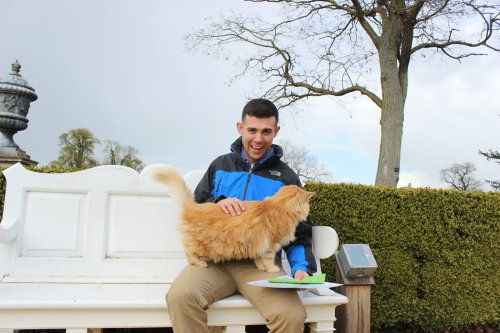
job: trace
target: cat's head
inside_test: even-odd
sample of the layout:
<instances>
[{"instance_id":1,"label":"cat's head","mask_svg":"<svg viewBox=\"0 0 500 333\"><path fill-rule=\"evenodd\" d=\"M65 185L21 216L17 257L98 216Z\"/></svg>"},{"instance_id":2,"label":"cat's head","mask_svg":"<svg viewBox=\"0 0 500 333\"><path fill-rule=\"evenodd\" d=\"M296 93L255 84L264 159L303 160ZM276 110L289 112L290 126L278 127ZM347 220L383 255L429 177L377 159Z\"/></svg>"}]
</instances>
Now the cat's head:
<instances>
[{"instance_id":1,"label":"cat's head","mask_svg":"<svg viewBox=\"0 0 500 333\"><path fill-rule=\"evenodd\" d=\"M281 188L277 193L281 195L291 197L296 195L297 199L303 202L309 202L309 199L317 192L313 192L307 191L300 187L295 185L286 185Z\"/></svg>"},{"instance_id":2,"label":"cat's head","mask_svg":"<svg viewBox=\"0 0 500 333\"><path fill-rule=\"evenodd\" d=\"M284 202L290 209L294 209L298 213L300 220L305 220L309 214L309 208L310 210L309 202L311 198L316 192L307 191L295 185L288 185L283 187L278 191L277 196L283 198Z\"/></svg>"}]
</instances>

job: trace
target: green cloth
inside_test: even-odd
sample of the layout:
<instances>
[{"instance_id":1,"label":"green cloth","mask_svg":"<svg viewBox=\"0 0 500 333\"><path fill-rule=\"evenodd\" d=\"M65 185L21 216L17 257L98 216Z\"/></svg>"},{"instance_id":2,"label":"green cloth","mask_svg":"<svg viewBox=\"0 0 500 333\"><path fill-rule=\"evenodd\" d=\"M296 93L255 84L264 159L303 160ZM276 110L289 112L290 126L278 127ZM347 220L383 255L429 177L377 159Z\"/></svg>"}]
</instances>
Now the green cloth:
<instances>
[{"instance_id":1,"label":"green cloth","mask_svg":"<svg viewBox=\"0 0 500 333\"><path fill-rule=\"evenodd\" d=\"M276 277L267 279L268 282L273 283L282 283L303 284L320 284L324 283L326 278L326 274L317 274L319 275L315 275L307 277L301 280L296 280L292 278L284 277Z\"/></svg>"}]
</instances>

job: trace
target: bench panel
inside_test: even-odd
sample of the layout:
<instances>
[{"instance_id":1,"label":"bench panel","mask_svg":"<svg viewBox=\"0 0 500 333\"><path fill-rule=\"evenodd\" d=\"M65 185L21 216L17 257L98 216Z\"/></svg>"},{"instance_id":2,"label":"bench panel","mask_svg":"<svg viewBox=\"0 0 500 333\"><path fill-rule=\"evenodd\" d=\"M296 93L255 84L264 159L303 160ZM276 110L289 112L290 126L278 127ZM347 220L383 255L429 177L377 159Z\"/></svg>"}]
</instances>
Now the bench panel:
<instances>
[{"instance_id":1,"label":"bench panel","mask_svg":"<svg viewBox=\"0 0 500 333\"><path fill-rule=\"evenodd\" d=\"M145 196L112 194L110 198L109 211L109 227L107 231L108 237L107 258L134 258L153 259L157 258L168 259L183 259L184 255L180 238L177 231L178 210L172 199L166 196Z\"/></svg>"},{"instance_id":2,"label":"bench panel","mask_svg":"<svg viewBox=\"0 0 500 333\"><path fill-rule=\"evenodd\" d=\"M82 258L84 254L84 235L87 217L87 199L85 193L51 193L32 191L28 191L25 209L26 213L24 221L20 227L22 231L22 240L21 257L63 257ZM44 238L39 236L44 234Z\"/></svg>"}]
</instances>

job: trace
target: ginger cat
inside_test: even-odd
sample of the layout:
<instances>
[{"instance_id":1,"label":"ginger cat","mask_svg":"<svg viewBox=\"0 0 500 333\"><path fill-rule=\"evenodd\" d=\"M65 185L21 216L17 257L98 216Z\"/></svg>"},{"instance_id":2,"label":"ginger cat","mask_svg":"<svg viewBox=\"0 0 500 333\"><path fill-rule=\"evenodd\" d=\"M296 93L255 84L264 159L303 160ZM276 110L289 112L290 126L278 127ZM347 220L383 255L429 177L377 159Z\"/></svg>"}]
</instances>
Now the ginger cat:
<instances>
[{"instance_id":1,"label":"ginger cat","mask_svg":"<svg viewBox=\"0 0 500 333\"><path fill-rule=\"evenodd\" d=\"M267 198L263 201L246 201L246 210L239 216L233 216L226 214L214 203L205 203L199 204L195 202L193 194L189 189L182 176L175 169L167 168L155 173L155 179L168 185L171 196L181 208L179 229L183 237L183 243L187 260L190 264L201 267L207 267L207 261L211 260L216 263L222 261L248 259L253 259L258 269L268 272L278 272L279 268L274 262L276 252L295 238L295 230L298 223L306 219L309 213L309 199L316 193L306 191L295 185L288 185L283 187L273 196Z\"/></svg>"}]
</instances>

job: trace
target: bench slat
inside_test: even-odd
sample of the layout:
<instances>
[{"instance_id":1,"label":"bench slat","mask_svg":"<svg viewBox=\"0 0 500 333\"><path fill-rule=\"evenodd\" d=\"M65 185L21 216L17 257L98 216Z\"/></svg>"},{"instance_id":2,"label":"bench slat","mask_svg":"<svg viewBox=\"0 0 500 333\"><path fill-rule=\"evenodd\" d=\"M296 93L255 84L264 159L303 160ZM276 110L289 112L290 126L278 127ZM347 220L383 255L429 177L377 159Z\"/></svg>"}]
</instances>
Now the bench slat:
<instances>
[{"instance_id":1,"label":"bench slat","mask_svg":"<svg viewBox=\"0 0 500 333\"><path fill-rule=\"evenodd\" d=\"M171 325L164 296L168 289L170 284L104 284L100 285L88 284L28 284L10 283L0 285L0 328L14 328L21 329L50 327L54 328L77 327L82 324L88 327L162 327ZM249 324L265 324L264 320L248 301L240 295L236 294L212 304L208 312L210 325L235 325L243 323ZM321 318L332 317L336 306L347 303L347 297L334 292L333 295L319 297L309 292L305 291L299 293L308 313L307 322L315 322Z\"/></svg>"},{"instance_id":2,"label":"bench slat","mask_svg":"<svg viewBox=\"0 0 500 333\"><path fill-rule=\"evenodd\" d=\"M61 309L68 308L73 309L77 308L81 309L92 308L100 309L107 308L159 308L166 309L165 295L171 284L74 284L28 283L2 283L0 287L0 309L11 309L42 308ZM347 303L347 297L334 292L330 295L319 297L308 291L302 291L300 295L304 304L310 305L317 304L327 304L333 301L338 304ZM238 294L226 298L221 302L214 303L211 307L216 308L243 307L251 307L251 303Z\"/></svg>"}]
</instances>

